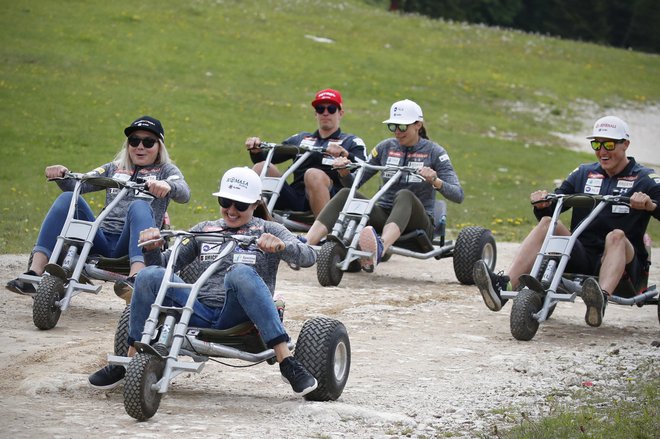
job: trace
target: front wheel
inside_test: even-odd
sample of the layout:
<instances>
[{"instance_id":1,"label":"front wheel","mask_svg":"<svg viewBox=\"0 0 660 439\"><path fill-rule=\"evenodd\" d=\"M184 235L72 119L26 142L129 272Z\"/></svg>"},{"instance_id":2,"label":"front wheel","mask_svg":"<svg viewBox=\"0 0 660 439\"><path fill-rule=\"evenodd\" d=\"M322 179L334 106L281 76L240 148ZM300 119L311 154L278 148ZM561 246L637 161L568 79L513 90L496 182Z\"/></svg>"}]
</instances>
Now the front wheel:
<instances>
[{"instance_id":1,"label":"front wheel","mask_svg":"<svg viewBox=\"0 0 660 439\"><path fill-rule=\"evenodd\" d=\"M491 271L495 270L497 252L495 240L490 230L476 226L470 226L461 230L457 238L453 253L453 265L455 274L458 281L465 285L474 285L473 270L474 264L479 260L483 260Z\"/></svg>"},{"instance_id":2,"label":"front wheel","mask_svg":"<svg viewBox=\"0 0 660 439\"><path fill-rule=\"evenodd\" d=\"M346 328L341 322L328 318L322 317L308 320L304 323L296 343L294 355L300 362L318 381L318 388L304 396L306 400L321 401L337 400L342 393L348 379L351 360L350 344Z\"/></svg>"},{"instance_id":3,"label":"front wheel","mask_svg":"<svg viewBox=\"0 0 660 439\"><path fill-rule=\"evenodd\" d=\"M538 293L527 288L525 288L517 294L513 301L510 317L510 327L511 333L516 340L529 341L534 337L539 327L539 322L535 319L533 315L539 312L543 305L543 297Z\"/></svg>"},{"instance_id":4,"label":"front wheel","mask_svg":"<svg viewBox=\"0 0 660 439\"><path fill-rule=\"evenodd\" d=\"M42 330L48 330L55 327L61 315L61 309L58 302L64 295L64 282L60 277L49 275L44 275L38 285L37 288L33 306L33 321L36 327Z\"/></svg>"},{"instance_id":5,"label":"front wheel","mask_svg":"<svg viewBox=\"0 0 660 439\"><path fill-rule=\"evenodd\" d=\"M154 416L160 406L161 394L154 388L162 376L165 363L162 359L153 354L147 353L139 353L132 358L127 368L124 391L124 406L127 413L132 417L139 421L145 421Z\"/></svg>"},{"instance_id":6,"label":"front wheel","mask_svg":"<svg viewBox=\"0 0 660 439\"><path fill-rule=\"evenodd\" d=\"M125 307L125 308L117 324L114 339L114 354L118 356L127 356L129 347L128 342L129 329L130 309L130 305Z\"/></svg>"},{"instance_id":7,"label":"front wheel","mask_svg":"<svg viewBox=\"0 0 660 439\"><path fill-rule=\"evenodd\" d=\"M321 286L338 286L343 276L343 272L338 266L340 262L342 262L346 255L346 251L342 244L332 241L323 244L323 245L319 251L317 259L317 278Z\"/></svg>"}]
</instances>

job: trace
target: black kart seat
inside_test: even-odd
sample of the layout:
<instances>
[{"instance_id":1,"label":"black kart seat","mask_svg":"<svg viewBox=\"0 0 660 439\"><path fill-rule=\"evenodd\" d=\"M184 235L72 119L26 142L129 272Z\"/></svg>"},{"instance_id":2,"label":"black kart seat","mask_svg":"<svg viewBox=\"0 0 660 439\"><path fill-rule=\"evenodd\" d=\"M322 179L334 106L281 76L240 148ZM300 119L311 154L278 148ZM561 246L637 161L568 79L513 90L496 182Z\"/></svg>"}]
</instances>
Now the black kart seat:
<instances>
[{"instance_id":1,"label":"black kart seat","mask_svg":"<svg viewBox=\"0 0 660 439\"><path fill-rule=\"evenodd\" d=\"M207 328L194 328L199 331L196 337L200 340L213 343L217 343L251 353L257 353L262 352L267 349L253 323L248 321L227 329L222 330Z\"/></svg>"},{"instance_id":2,"label":"black kart seat","mask_svg":"<svg viewBox=\"0 0 660 439\"><path fill-rule=\"evenodd\" d=\"M91 257L98 259L97 268L109 271L116 273L128 275L130 272L130 260L128 255L123 256L118 258L109 258L101 256L96 255Z\"/></svg>"},{"instance_id":3,"label":"black kart seat","mask_svg":"<svg viewBox=\"0 0 660 439\"><path fill-rule=\"evenodd\" d=\"M413 251L424 253L430 252L434 249L433 244L426 233L421 229L417 229L402 235L401 235L394 245L403 248Z\"/></svg>"}]
</instances>

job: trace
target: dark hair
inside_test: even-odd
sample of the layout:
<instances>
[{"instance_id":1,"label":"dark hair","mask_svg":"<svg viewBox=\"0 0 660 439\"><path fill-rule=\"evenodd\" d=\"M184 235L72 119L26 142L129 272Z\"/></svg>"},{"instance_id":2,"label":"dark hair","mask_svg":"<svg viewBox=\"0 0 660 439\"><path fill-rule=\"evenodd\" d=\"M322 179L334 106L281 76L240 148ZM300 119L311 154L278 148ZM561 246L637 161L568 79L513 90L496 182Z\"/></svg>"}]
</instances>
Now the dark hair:
<instances>
[{"instance_id":1,"label":"dark hair","mask_svg":"<svg viewBox=\"0 0 660 439\"><path fill-rule=\"evenodd\" d=\"M261 199L256 202L257 204L252 216L260 218L267 221L272 221L272 216L268 210L268 209L263 199Z\"/></svg>"},{"instance_id":2,"label":"dark hair","mask_svg":"<svg viewBox=\"0 0 660 439\"><path fill-rule=\"evenodd\" d=\"M418 133L420 137L428 140L429 138L427 134L426 129L422 121L422 125L418 132Z\"/></svg>"}]
</instances>

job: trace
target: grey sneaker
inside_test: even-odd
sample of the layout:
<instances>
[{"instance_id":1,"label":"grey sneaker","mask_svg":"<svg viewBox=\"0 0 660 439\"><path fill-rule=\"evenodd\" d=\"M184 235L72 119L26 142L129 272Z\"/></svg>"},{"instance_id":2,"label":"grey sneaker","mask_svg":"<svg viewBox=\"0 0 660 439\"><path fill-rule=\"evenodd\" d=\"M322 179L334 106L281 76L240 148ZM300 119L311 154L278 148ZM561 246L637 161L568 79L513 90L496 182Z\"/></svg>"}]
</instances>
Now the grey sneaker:
<instances>
[{"instance_id":1,"label":"grey sneaker","mask_svg":"<svg viewBox=\"0 0 660 439\"><path fill-rule=\"evenodd\" d=\"M483 260L479 260L474 264L473 271L473 277L476 285L479 289L485 304L491 311L500 311L507 300L500 297L500 291L505 290L510 278L502 273L494 274L489 268Z\"/></svg>"},{"instance_id":2,"label":"grey sneaker","mask_svg":"<svg viewBox=\"0 0 660 439\"><path fill-rule=\"evenodd\" d=\"M290 384L295 394L299 396L303 396L315 390L318 386L318 382L304 367L300 362L290 355L280 363L280 373L281 371L283 381Z\"/></svg>"},{"instance_id":3,"label":"grey sneaker","mask_svg":"<svg viewBox=\"0 0 660 439\"><path fill-rule=\"evenodd\" d=\"M360 232L359 239L359 243L358 243L360 250L371 252L371 256L364 257L360 258L360 264L363 270L367 272L373 272L376 266L381 260L383 252L383 244L380 238L372 226L367 226Z\"/></svg>"},{"instance_id":4,"label":"grey sneaker","mask_svg":"<svg viewBox=\"0 0 660 439\"><path fill-rule=\"evenodd\" d=\"M582 292L581 296L586 306L585 320L587 324L593 327L599 327L602 323L605 307L605 297L598 283L595 279L590 277L586 279L582 285Z\"/></svg>"}]
</instances>

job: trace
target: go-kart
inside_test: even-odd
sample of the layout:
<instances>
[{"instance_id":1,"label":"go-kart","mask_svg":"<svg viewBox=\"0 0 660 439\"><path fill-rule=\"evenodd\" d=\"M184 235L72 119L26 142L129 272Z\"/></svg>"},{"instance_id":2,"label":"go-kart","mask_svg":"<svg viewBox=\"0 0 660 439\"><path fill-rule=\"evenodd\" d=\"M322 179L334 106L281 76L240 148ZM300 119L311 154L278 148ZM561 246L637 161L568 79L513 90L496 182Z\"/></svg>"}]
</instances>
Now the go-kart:
<instances>
[{"instance_id":1,"label":"go-kart","mask_svg":"<svg viewBox=\"0 0 660 439\"><path fill-rule=\"evenodd\" d=\"M615 195L572 194L549 194L539 202L556 201L555 207L550 225L530 273L519 277L520 284L519 291L501 291L501 299L514 299L510 316L510 333L518 340L529 341L535 336L540 324L549 318L559 302L574 302L576 297L581 296L583 282L590 276L580 274L564 273L574 245L580 235L598 215L603 209L613 205L629 205L630 197ZM608 303L642 306L646 304L658 304L658 292L655 285L648 286L648 270L635 285L626 277L622 278L615 290L608 298ZM573 232L570 236L554 235L562 208L579 207L592 209L590 213ZM660 307L657 315L660 322Z\"/></svg>"},{"instance_id":2,"label":"go-kart","mask_svg":"<svg viewBox=\"0 0 660 439\"><path fill-rule=\"evenodd\" d=\"M324 147L303 143L301 145L285 144L280 144L265 142L260 142L259 149L268 151L260 176L262 183L262 194L266 201L268 210L274 220L284 225L288 229L293 232L306 232L311 226L315 218L311 211L295 211L275 209L275 205L287 180L309 157L312 153L324 153ZM296 160L278 177L272 177L267 175L275 153L285 155L289 155ZM328 164L331 164L332 160L328 158Z\"/></svg>"},{"instance_id":3,"label":"go-kart","mask_svg":"<svg viewBox=\"0 0 660 439\"><path fill-rule=\"evenodd\" d=\"M61 315L69 306L73 297L83 292L98 294L102 288L102 284L94 284L91 280L110 281L115 282L126 279L130 270L129 256L121 258L108 258L90 254L94 238L102 222L117 204L131 191L138 191L150 196L144 181L131 181L108 177L103 177L93 172L88 174L68 173L63 177L50 180L73 179L75 183L67 216L48 263L42 276L22 274L19 279L34 284L36 289L33 306L33 322L38 329L47 330L55 327ZM99 214L93 222L75 218L78 207L79 197L84 183L104 188L118 189L117 196Z\"/></svg>"},{"instance_id":4,"label":"go-kart","mask_svg":"<svg viewBox=\"0 0 660 439\"><path fill-rule=\"evenodd\" d=\"M213 275L223 258L231 254L235 247L254 248L257 237L213 232L164 231L161 236L175 239L170 245L172 251L160 288L145 325L141 341L134 343L138 353L133 357L117 355L117 351L126 351L128 347L116 342L122 338L126 340L128 317L122 317L117 328L115 338L115 355L108 355L108 363L126 366L124 394L124 406L127 413L137 420L144 421L154 416L158 410L162 395L168 391L171 381L181 373L200 372L208 360L216 357L241 360L255 365L265 361L271 364L276 364L274 350L266 348L255 327L250 321L226 330L189 327L193 304L202 285ZM319 401L336 400L342 393L348 378L351 359L350 343L346 329L340 321L324 317L317 317L305 321L296 342L290 341L288 347L294 351L294 355L318 381L318 388L303 397L308 400ZM215 261L194 280L178 282L171 281L176 259L183 241L188 239L195 239L211 245L223 246ZM169 287L186 287L191 289L187 302L183 308L164 306L163 301ZM127 307L124 315L128 316L131 309Z\"/></svg>"},{"instance_id":5,"label":"go-kart","mask_svg":"<svg viewBox=\"0 0 660 439\"><path fill-rule=\"evenodd\" d=\"M321 286L338 286L345 271L359 271L359 258L372 255L358 248L359 235L368 222L370 213L379 198L402 177L423 179L417 174L418 168L409 166L387 165L383 166L370 164L364 160L344 166L350 169L358 169L345 204L335 224L318 251L317 264L317 278ZM464 227L459 233L455 242L446 239L446 203L442 200L435 200L434 211L434 228L432 240L424 230L416 230L403 234L388 250L380 261L385 262L394 254L421 259L434 258L438 260L452 256L454 272L458 281L467 285L474 283L472 268L477 260L482 259L492 270L496 262L496 242L490 230L477 226ZM357 187L362 175L368 169L385 172L390 175L389 180L369 199L356 197Z\"/></svg>"}]
</instances>

